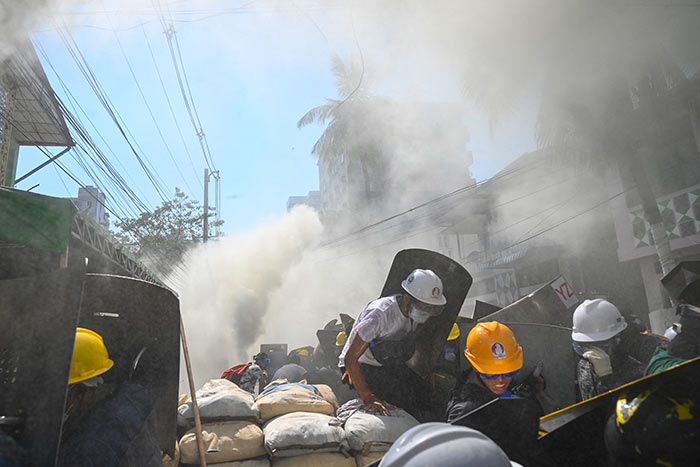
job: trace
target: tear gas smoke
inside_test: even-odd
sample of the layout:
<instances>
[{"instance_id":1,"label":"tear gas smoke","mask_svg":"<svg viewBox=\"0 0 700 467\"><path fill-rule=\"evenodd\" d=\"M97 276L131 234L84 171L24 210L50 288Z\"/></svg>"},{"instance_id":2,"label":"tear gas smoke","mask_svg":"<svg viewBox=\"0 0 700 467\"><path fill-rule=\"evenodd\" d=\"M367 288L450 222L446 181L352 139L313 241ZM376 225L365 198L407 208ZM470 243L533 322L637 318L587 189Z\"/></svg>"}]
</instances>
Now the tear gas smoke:
<instances>
[{"instance_id":1,"label":"tear gas smoke","mask_svg":"<svg viewBox=\"0 0 700 467\"><path fill-rule=\"evenodd\" d=\"M183 318L198 386L208 379L219 377L222 371L235 364L250 361L260 337L268 328L276 326L280 315L293 312L293 296L273 310L270 305L272 296L294 269L294 265L303 259L319 240L322 228L315 211L305 206L299 206L282 219L268 222L245 234L228 237L199 247L187 256L184 266L187 271L179 289Z\"/></svg>"}]
</instances>

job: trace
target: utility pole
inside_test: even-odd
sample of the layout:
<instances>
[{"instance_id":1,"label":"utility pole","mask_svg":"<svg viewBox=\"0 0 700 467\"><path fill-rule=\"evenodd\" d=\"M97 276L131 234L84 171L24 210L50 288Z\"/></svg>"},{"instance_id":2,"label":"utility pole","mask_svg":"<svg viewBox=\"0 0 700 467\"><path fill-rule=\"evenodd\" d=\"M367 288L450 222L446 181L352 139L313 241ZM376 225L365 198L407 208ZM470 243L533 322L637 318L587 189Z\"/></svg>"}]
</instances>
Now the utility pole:
<instances>
[{"instance_id":1,"label":"utility pole","mask_svg":"<svg viewBox=\"0 0 700 467\"><path fill-rule=\"evenodd\" d=\"M208 204L208 186L210 177L208 168L204 168L204 207L203 230L203 241L205 244L208 240L209 232L209 226L208 217L209 213Z\"/></svg>"}]
</instances>

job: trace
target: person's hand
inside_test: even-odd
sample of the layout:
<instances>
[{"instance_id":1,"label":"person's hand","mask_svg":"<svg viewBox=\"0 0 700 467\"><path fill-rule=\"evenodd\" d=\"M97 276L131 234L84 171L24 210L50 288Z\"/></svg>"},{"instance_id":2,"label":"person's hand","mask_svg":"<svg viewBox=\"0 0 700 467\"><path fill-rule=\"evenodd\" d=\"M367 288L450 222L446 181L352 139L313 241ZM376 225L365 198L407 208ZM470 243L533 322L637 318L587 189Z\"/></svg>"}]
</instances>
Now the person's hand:
<instances>
[{"instance_id":1,"label":"person's hand","mask_svg":"<svg viewBox=\"0 0 700 467\"><path fill-rule=\"evenodd\" d=\"M373 398L365 402L364 412L374 415L380 415L387 416L391 415L390 411L384 404L384 403L374 398Z\"/></svg>"},{"instance_id":2,"label":"person's hand","mask_svg":"<svg viewBox=\"0 0 700 467\"><path fill-rule=\"evenodd\" d=\"M583 357L592 363L596 374L600 377L611 375L613 371L609 355L603 350L597 347L593 347L589 350L584 352Z\"/></svg>"}]
</instances>

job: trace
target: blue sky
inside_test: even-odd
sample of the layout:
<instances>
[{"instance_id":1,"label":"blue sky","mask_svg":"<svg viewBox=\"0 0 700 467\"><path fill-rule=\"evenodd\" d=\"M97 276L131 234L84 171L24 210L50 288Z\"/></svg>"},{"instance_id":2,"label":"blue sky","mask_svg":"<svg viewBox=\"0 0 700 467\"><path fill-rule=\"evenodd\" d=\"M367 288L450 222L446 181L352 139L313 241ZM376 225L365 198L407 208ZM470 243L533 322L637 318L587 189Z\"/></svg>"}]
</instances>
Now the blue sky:
<instances>
[{"instance_id":1,"label":"blue sky","mask_svg":"<svg viewBox=\"0 0 700 467\"><path fill-rule=\"evenodd\" d=\"M216 14L176 15L175 26L195 103L217 168L221 173L221 213L225 233L245 232L268 217L279 217L285 213L287 197L318 189L318 172L311 148L323 129L319 124L298 129L295 122L309 109L337 96L330 67L332 54L346 57L363 47L367 63L373 62L373 39L354 39L349 29L356 26L346 12L334 10L276 10L261 2L258 11L253 6L242 11ZM67 23L82 53L150 163L172 194L177 186L201 202L202 196L201 180L205 163L179 91L162 26L152 8L128 12L125 6L105 8L85 6L82 15L68 14L68 7L56 18L41 17L32 37L45 50L49 60L116 155L102 142L83 114L77 112L85 126L137 194L153 208L161 201L79 70L55 30L56 24ZM482 115L472 111L467 118L472 138L468 146L475 156L471 174L479 180L490 176L515 157L532 148L531 113L516 113L516 117L501 124L493 138ZM76 196L78 185L50 166L18 185L23 190L40 183L33 191L58 196ZM144 103L111 28L120 29L116 33L172 153L171 158ZM186 153L170 113L147 45L151 46L190 155ZM18 177L45 160L44 155L28 147L21 149ZM460 99L458 86L441 86L426 93L428 98ZM57 94L68 104L69 100L54 73L45 61L45 71ZM85 184L92 184L68 154L61 159ZM391 95L394 83L389 77L381 85L382 92ZM455 83L454 76L438 76L434 82ZM173 7L186 8L187 2L173 2ZM247 5L243 1L221 5Z\"/></svg>"}]
</instances>

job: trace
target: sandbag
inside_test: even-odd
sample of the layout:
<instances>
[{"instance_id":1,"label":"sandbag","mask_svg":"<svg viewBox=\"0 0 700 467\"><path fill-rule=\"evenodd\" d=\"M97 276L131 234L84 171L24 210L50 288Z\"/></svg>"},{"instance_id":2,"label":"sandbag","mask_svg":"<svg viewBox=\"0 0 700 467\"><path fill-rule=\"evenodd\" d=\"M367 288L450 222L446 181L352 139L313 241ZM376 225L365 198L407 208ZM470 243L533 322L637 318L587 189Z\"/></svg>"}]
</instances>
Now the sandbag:
<instances>
[{"instance_id":1,"label":"sandbag","mask_svg":"<svg viewBox=\"0 0 700 467\"><path fill-rule=\"evenodd\" d=\"M334 411L332 404L325 400L321 395L318 389L311 385L299 383L282 383L275 385L270 385L256 398L255 403L258 410L260 418L265 421L277 416L289 413L298 412L310 412L331 415Z\"/></svg>"},{"instance_id":2,"label":"sandbag","mask_svg":"<svg viewBox=\"0 0 700 467\"><path fill-rule=\"evenodd\" d=\"M239 461L235 461L220 463L212 464L218 467L270 467L270 460L266 457L261 457L257 458Z\"/></svg>"},{"instance_id":3,"label":"sandbag","mask_svg":"<svg viewBox=\"0 0 700 467\"><path fill-rule=\"evenodd\" d=\"M364 467L382 458L387 452L370 452L366 454L358 454L355 458L355 460L357 467Z\"/></svg>"},{"instance_id":4,"label":"sandbag","mask_svg":"<svg viewBox=\"0 0 700 467\"><path fill-rule=\"evenodd\" d=\"M304 412L284 414L269 421L263 427L265 438L265 450L273 457L284 457L297 456L317 452L336 452L347 448L343 428L329 425L330 416L324 414Z\"/></svg>"},{"instance_id":5,"label":"sandbag","mask_svg":"<svg viewBox=\"0 0 700 467\"><path fill-rule=\"evenodd\" d=\"M211 379L196 392L197 401L201 418L211 420L258 420L259 412L255 405L253 395L242 389L230 381L223 379ZM191 400L178 407L178 413L187 420L193 420L194 416Z\"/></svg>"},{"instance_id":6,"label":"sandbag","mask_svg":"<svg viewBox=\"0 0 700 467\"><path fill-rule=\"evenodd\" d=\"M390 416L381 416L369 414L359 410L351 416L345 424L345 434L348 445L353 451L376 452L386 451L402 434L419 423L416 419L402 409L392 409Z\"/></svg>"},{"instance_id":7,"label":"sandbag","mask_svg":"<svg viewBox=\"0 0 700 467\"><path fill-rule=\"evenodd\" d=\"M257 425L244 421L227 421L229 422L209 423L202 425L202 434L207 451L206 456L207 463L214 463L248 459L258 457L265 454L263 431ZM181 462L188 464L200 464L196 438L194 430L190 430L180 439L180 448Z\"/></svg>"},{"instance_id":8,"label":"sandbag","mask_svg":"<svg viewBox=\"0 0 700 467\"><path fill-rule=\"evenodd\" d=\"M356 467L355 460L351 457L347 457L341 453L314 453L292 457L272 458L272 467Z\"/></svg>"},{"instance_id":9,"label":"sandbag","mask_svg":"<svg viewBox=\"0 0 700 467\"><path fill-rule=\"evenodd\" d=\"M323 384L316 384L314 385L319 392L322 398L328 402L333 406L334 411L338 409L339 407L338 401L335 394L330 386Z\"/></svg>"}]
</instances>

